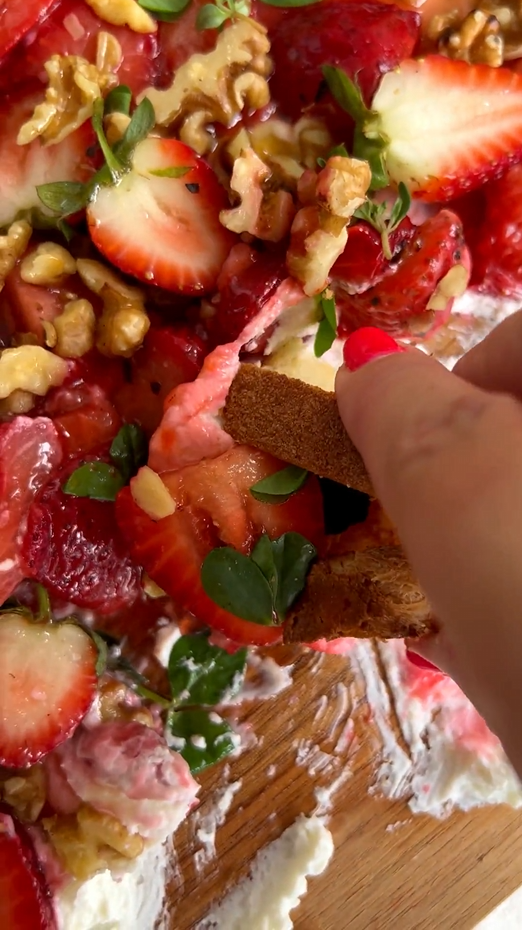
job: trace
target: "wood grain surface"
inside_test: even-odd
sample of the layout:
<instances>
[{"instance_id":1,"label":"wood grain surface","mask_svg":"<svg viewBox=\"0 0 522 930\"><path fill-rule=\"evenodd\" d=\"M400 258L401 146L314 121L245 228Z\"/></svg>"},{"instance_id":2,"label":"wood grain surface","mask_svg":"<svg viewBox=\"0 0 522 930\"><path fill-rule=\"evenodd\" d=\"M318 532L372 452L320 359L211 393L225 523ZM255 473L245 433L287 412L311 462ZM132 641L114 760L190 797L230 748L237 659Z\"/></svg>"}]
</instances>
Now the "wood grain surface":
<instances>
[{"instance_id":1,"label":"wood grain surface","mask_svg":"<svg viewBox=\"0 0 522 930\"><path fill-rule=\"evenodd\" d=\"M192 930L224 893L247 874L256 851L279 836L303 812L309 814L318 806L316 791L336 778L342 783L333 797L329 824L335 840L335 855L326 873L310 882L308 894L293 916L297 930L469 930L522 883L522 814L504 807L486 808L468 814L458 813L443 821L412 815L405 802L387 801L368 791L375 782L376 748L364 705L358 710L354 739L344 752L338 752L351 708L338 713L346 685L354 692L346 659L329 655L319 659L310 654L296 659L292 686L272 699L241 708L244 732L256 733L256 742L236 759L202 775L202 805L176 835L177 860L168 890L172 930ZM202 866L201 837L197 835L209 808L225 784L241 780L241 785L216 836L216 855ZM297 657L287 650L277 655L282 664ZM197 871L194 864L194 852L201 863Z\"/></svg>"}]
</instances>

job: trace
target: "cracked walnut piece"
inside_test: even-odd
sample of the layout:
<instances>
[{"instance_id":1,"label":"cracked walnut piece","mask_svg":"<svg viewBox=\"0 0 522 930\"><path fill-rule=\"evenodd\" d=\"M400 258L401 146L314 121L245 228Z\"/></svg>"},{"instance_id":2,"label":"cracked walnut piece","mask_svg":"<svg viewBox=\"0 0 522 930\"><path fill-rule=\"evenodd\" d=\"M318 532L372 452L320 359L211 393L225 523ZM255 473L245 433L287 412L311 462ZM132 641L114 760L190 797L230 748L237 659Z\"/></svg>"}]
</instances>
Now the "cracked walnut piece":
<instances>
[{"instance_id":1,"label":"cracked walnut piece","mask_svg":"<svg viewBox=\"0 0 522 930\"><path fill-rule=\"evenodd\" d=\"M0 236L0 291L3 289L6 277L13 269L17 261L21 258L25 251L32 235L32 227L24 220L13 222L5 235Z\"/></svg>"},{"instance_id":2,"label":"cracked walnut piece","mask_svg":"<svg viewBox=\"0 0 522 930\"><path fill-rule=\"evenodd\" d=\"M37 105L31 118L21 126L17 139L18 145L27 145L40 136L46 145L52 145L60 142L92 116L94 102L117 83L117 78L111 69L120 62L121 49L114 37L105 38L108 33L100 33L98 37L97 64L92 64L80 56L66 56L54 55L44 65L48 78L48 85L45 91L45 99ZM104 67L99 66L103 61Z\"/></svg>"},{"instance_id":3,"label":"cracked walnut piece","mask_svg":"<svg viewBox=\"0 0 522 930\"><path fill-rule=\"evenodd\" d=\"M439 52L449 58L465 61L472 64L483 64L493 67L500 67L503 63L505 56L504 38L502 34L500 22L493 13L487 12L483 9L475 9L466 16L463 21L453 28L446 28L439 37L438 46Z\"/></svg>"},{"instance_id":4,"label":"cracked walnut piece","mask_svg":"<svg viewBox=\"0 0 522 930\"><path fill-rule=\"evenodd\" d=\"M317 174L311 171L305 172L300 180L298 190L303 207L299 210L292 224L290 246L287 253L288 271L299 281L308 297L321 293L327 285L331 267L344 250L347 240L347 223L354 213L365 201L371 178L371 173L368 162L340 156L335 156L327 160L325 167Z\"/></svg>"},{"instance_id":5,"label":"cracked walnut piece","mask_svg":"<svg viewBox=\"0 0 522 930\"><path fill-rule=\"evenodd\" d=\"M239 234L246 232L262 240L277 242L282 240L288 232L296 211L291 193L281 189L271 191L269 183L272 173L270 169L255 153L252 149L247 149L235 160L230 185L232 191L239 195L241 202L237 207L220 211L220 222L228 229Z\"/></svg>"},{"instance_id":6,"label":"cracked walnut piece","mask_svg":"<svg viewBox=\"0 0 522 930\"><path fill-rule=\"evenodd\" d=\"M157 123L177 130L182 141L189 145L200 155L209 152L213 146L213 136L206 127L216 122L225 126L232 125L244 108L256 110L266 105L270 98L267 79L271 72L272 66L268 54L270 47L265 28L253 20L244 18L235 22L220 33L215 49L205 54L194 54L177 70L171 87L163 90L148 88L137 100L148 97L154 108Z\"/></svg>"},{"instance_id":7,"label":"cracked walnut piece","mask_svg":"<svg viewBox=\"0 0 522 930\"><path fill-rule=\"evenodd\" d=\"M97 335L96 346L103 355L130 357L141 346L150 326L150 322L145 307L143 294L140 289L126 285L115 273L97 261L88 259L77 259L77 270L82 280L91 291L100 296L103 303L103 311L97 322Z\"/></svg>"}]
</instances>

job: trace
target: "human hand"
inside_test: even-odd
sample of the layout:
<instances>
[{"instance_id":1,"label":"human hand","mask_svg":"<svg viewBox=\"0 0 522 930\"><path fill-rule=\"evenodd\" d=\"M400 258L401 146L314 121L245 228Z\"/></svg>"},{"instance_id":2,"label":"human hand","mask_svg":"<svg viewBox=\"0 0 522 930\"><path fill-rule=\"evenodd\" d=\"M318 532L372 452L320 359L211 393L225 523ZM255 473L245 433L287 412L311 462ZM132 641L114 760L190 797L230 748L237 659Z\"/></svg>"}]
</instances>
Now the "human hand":
<instances>
[{"instance_id":1,"label":"human hand","mask_svg":"<svg viewBox=\"0 0 522 930\"><path fill-rule=\"evenodd\" d=\"M451 675L464 690L503 743L518 772L522 775L522 741L519 718L522 701L522 311L509 318L457 364L454 374L418 351L397 352L351 372L345 368L338 373L336 388L340 412L347 431L364 458L378 496L397 527L409 559L440 623L440 633L414 645L415 650Z\"/></svg>"}]
</instances>

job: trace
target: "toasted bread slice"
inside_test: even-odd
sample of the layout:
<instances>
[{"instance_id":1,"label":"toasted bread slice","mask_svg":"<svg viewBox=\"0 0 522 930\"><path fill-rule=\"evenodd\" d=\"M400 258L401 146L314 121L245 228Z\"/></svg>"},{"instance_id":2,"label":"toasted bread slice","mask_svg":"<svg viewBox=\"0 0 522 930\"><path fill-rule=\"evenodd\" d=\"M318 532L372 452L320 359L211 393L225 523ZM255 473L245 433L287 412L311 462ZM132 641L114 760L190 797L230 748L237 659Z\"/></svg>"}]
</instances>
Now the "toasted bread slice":
<instances>
[{"instance_id":1,"label":"toasted bread slice","mask_svg":"<svg viewBox=\"0 0 522 930\"><path fill-rule=\"evenodd\" d=\"M250 364L242 364L231 386L223 413L223 428L238 442L245 443L272 454L284 461L374 496L371 482L360 455L347 435L339 415L334 394L271 370Z\"/></svg>"},{"instance_id":2,"label":"toasted bread slice","mask_svg":"<svg viewBox=\"0 0 522 930\"><path fill-rule=\"evenodd\" d=\"M429 606L417 584L400 547L383 547L349 553L337 558L320 560L312 567L303 593L290 610L283 629L284 641L288 643L313 642L318 639L331 639L344 636L385 639L423 636L435 629Z\"/></svg>"}]
</instances>

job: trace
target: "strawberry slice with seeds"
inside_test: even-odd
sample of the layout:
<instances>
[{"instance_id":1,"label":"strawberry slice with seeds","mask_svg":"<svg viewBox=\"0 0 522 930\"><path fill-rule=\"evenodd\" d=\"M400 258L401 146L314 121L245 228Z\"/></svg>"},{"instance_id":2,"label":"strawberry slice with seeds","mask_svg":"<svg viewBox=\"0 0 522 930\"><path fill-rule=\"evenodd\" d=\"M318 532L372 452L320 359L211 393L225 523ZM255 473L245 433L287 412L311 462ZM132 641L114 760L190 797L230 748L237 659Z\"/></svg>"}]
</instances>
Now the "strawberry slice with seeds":
<instances>
[{"instance_id":1,"label":"strawberry slice with seeds","mask_svg":"<svg viewBox=\"0 0 522 930\"><path fill-rule=\"evenodd\" d=\"M219 222L219 212L229 205L225 192L211 168L189 147L174 139L148 138L139 144L134 151L131 169L116 186L101 187L87 209L87 219L91 238L96 246L113 265L144 282L154 284L173 292L200 295L213 290L223 263L235 239Z\"/></svg>"},{"instance_id":2,"label":"strawberry slice with seeds","mask_svg":"<svg viewBox=\"0 0 522 930\"><path fill-rule=\"evenodd\" d=\"M21 824L6 812L0 812L0 922L4 930L57 930L57 926L51 894L28 833Z\"/></svg>"},{"instance_id":3,"label":"strawberry slice with seeds","mask_svg":"<svg viewBox=\"0 0 522 930\"><path fill-rule=\"evenodd\" d=\"M0 60L39 22L44 19L56 0L26 0L22 3L17 0L5 0L0 11Z\"/></svg>"},{"instance_id":4,"label":"strawberry slice with seeds","mask_svg":"<svg viewBox=\"0 0 522 930\"><path fill-rule=\"evenodd\" d=\"M74 622L53 623L35 620L29 613L10 611L0 614L0 764L7 767L18 768L32 765L70 736L87 712L95 695L97 679L96 671L97 649L91 637Z\"/></svg>"},{"instance_id":5,"label":"strawberry slice with seeds","mask_svg":"<svg viewBox=\"0 0 522 930\"><path fill-rule=\"evenodd\" d=\"M18 130L33 115L34 108L43 101L43 86L38 82L3 100L0 106L0 161L2 168L0 175L0 227L8 226L20 212L43 208L36 190L37 185L53 182L74 181L85 182L93 173L93 161L89 151L95 139L90 122L85 123L56 145L44 146L39 138L26 145L17 145Z\"/></svg>"},{"instance_id":6,"label":"strawberry slice with seeds","mask_svg":"<svg viewBox=\"0 0 522 930\"><path fill-rule=\"evenodd\" d=\"M504 68L495 68L432 55L420 60L406 59L394 70L384 75L373 99L370 111L356 107L361 131L354 152L364 158L380 141L383 147L385 168L391 181L397 184L402 181L414 195L426 201L445 201L482 185L522 159L522 76ZM333 75L327 71L326 76L330 84ZM345 97L344 105L352 106Z\"/></svg>"},{"instance_id":7,"label":"strawberry slice with seeds","mask_svg":"<svg viewBox=\"0 0 522 930\"><path fill-rule=\"evenodd\" d=\"M112 613L132 604L136 599L140 590L140 569L131 560L126 543L118 530L115 519L114 503L77 497L66 493L61 489L72 471L84 462L83 458L69 463L56 478L45 487L31 507L27 522L27 528L22 545L22 556L26 566L26 576L36 579L47 588L52 595L69 601L78 606L104 613Z\"/></svg>"}]
</instances>

